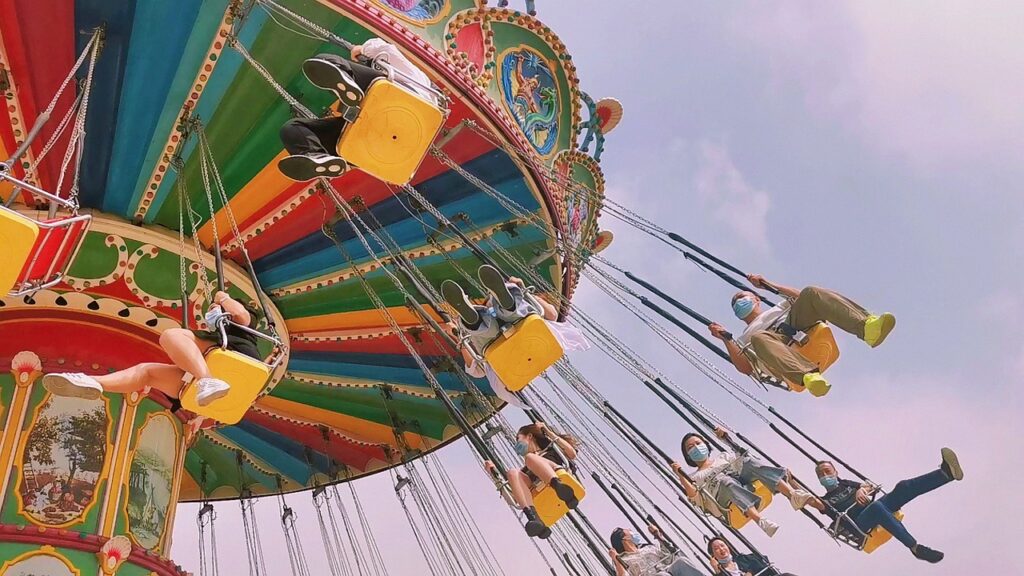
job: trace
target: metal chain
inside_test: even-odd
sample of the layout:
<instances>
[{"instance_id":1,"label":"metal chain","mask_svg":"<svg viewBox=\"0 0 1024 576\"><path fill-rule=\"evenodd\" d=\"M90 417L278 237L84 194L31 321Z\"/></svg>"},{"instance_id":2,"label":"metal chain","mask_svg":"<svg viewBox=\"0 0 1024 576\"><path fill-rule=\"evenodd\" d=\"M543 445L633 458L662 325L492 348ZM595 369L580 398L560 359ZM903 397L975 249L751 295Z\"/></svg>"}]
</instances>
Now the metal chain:
<instances>
[{"instance_id":1,"label":"metal chain","mask_svg":"<svg viewBox=\"0 0 1024 576\"><path fill-rule=\"evenodd\" d=\"M281 85L272 76L247 50L243 44L232 36L228 38L228 43L260 74L275 90L284 99L297 111L303 116L307 118L314 118L317 116L294 97Z\"/></svg>"}]
</instances>

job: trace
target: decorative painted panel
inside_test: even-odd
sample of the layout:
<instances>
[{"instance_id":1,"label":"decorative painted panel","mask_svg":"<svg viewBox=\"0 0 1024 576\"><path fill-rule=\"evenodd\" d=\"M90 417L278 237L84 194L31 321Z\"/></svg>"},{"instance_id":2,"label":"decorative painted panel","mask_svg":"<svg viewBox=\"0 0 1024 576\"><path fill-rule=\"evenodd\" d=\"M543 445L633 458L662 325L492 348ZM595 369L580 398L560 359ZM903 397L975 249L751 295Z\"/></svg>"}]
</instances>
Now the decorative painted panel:
<instances>
[{"instance_id":1,"label":"decorative painted panel","mask_svg":"<svg viewBox=\"0 0 1024 576\"><path fill-rule=\"evenodd\" d=\"M21 471L17 487L20 511L32 522L44 526L65 527L81 523L88 511L97 502L97 489L108 458L106 452L111 423L106 399L90 400L52 396L47 394L33 416L26 435L22 439L17 464Z\"/></svg>"}]
</instances>

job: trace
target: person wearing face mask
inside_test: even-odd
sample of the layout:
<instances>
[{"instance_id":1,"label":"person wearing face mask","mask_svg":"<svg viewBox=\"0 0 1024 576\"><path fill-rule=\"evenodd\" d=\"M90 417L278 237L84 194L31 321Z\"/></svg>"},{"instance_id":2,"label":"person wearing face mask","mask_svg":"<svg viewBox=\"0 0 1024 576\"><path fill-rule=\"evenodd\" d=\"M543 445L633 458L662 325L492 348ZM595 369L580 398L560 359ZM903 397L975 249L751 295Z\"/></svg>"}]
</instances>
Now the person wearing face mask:
<instances>
[{"instance_id":1,"label":"person wearing face mask","mask_svg":"<svg viewBox=\"0 0 1024 576\"><path fill-rule=\"evenodd\" d=\"M890 492L877 498L877 486L840 478L833 463L828 461L820 461L816 467L816 473L822 486L826 489L826 494L820 498L814 498L809 504L831 518L837 528L858 541L863 539L861 533L865 534L877 527L881 527L906 546L916 558L932 563L939 563L945 555L941 552L927 547L918 543L895 514L914 499L949 483L963 479L963 472L955 452L948 448L941 449L941 464L937 469L920 476L898 482Z\"/></svg>"},{"instance_id":2,"label":"person wearing face mask","mask_svg":"<svg viewBox=\"0 0 1024 576\"><path fill-rule=\"evenodd\" d=\"M679 551L665 540L657 526L652 525L647 528L657 540L658 544L648 544L640 542L639 538L629 529L617 528L612 532L610 539L612 547L609 552L616 570L616 576L703 576L704 572L696 567L693 563L679 555Z\"/></svg>"},{"instance_id":3,"label":"person wearing face mask","mask_svg":"<svg viewBox=\"0 0 1024 576\"><path fill-rule=\"evenodd\" d=\"M200 406L205 406L228 393L230 386L222 380L213 377L204 356L220 345L220 333L214 329L221 320L228 317L234 322L254 329L258 322L257 312L230 297L226 292L217 291L206 314L206 321L211 331L193 331L182 328L169 329L160 334L159 344L172 363L142 363L114 373L92 376L81 373L54 373L43 376L43 386L53 395L97 399L105 392L129 393L141 390L147 386L159 390L172 399L177 399L182 391L184 374L189 373L195 378L198 389L196 400ZM262 361L257 348L257 337L229 323L226 328L228 349Z\"/></svg>"},{"instance_id":4,"label":"person wearing face mask","mask_svg":"<svg viewBox=\"0 0 1024 576\"><path fill-rule=\"evenodd\" d=\"M711 556L711 564L714 574L719 574L727 576L796 576L790 573L780 573L768 562L766 558L758 554L740 554L734 551L731 546L724 538L714 537L708 543L708 552Z\"/></svg>"},{"instance_id":5,"label":"person wearing face mask","mask_svg":"<svg viewBox=\"0 0 1024 576\"><path fill-rule=\"evenodd\" d=\"M564 350L575 351L588 349L590 344L579 330L567 323L559 322L557 309L540 295L527 299L527 289L522 279L511 277L506 281L500 271L489 265L483 265L478 270L478 278L489 294L485 305L478 305L471 302L462 287L452 280L445 280L440 286L442 294L446 301L459 315L458 325L468 334L468 345L463 345L460 351L466 366L466 374L476 378L486 378L497 396L508 403L519 407L526 408L519 399L508 390L494 371L474 355L473 350L482 354L490 344L500 336L503 326L514 324L531 314L536 314L544 319ZM458 332L451 323L454 337L458 338Z\"/></svg>"},{"instance_id":6,"label":"person wearing face mask","mask_svg":"<svg viewBox=\"0 0 1024 576\"><path fill-rule=\"evenodd\" d=\"M550 536L551 532L538 517L533 501L532 489L550 486L570 510L575 509L579 503L571 486L562 483L556 474L558 470L567 468L574 471L577 442L572 436L555 434L542 421L521 427L518 431L515 452L524 458L525 466L520 469L509 470L507 478L513 497L522 510L527 520L525 530L529 536L545 539ZM494 464L488 460L484 465L490 472L494 473ZM564 455L568 462L563 459L559 451Z\"/></svg>"},{"instance_id":7,"label":"person wearing face mask","mask_svg":"<svg viewBox=\"0 0 1024 576\"><path fill-rule=\"evenodd\" d=\"M758 509L762 499L753 490L752 484L756 479L773 492L787 497L795 510L801 510L814 497L807 490L792 487L787 479L790 475L788 470L767 464L747 454L729 451L712 452L704 437L695 433L687 433L681 443L684 459L695 471L689 473L689 479L677 462L671 464L690 500L705 510L717 516L734 504L748 518L753 521L771 538L778 529L778 525L761 515ZM716 428L715 432L718 437L724 440L728 439L728 432L721 428Z\"/></svg>"},{"instance_id":8,"label":"person wearing face mask","mask_svg":"<svg viewBox=\"0 0 1024 576\"><path fill-rule=\"evenodd\" d=\"M732 307L736 316L745 322L746 326L742 334L732 340L724 327L716 323L709 324L710 333L724 342L732 362L740 373L748 375L754 371L754 366L744 352L749 346L760 369L784 381L803 384L814 396L823 396L829 392L830 385L820 372L819 367L789 346L789 338L779 330L783 323L798 331L810 330L817 322L826 322L860 338L873 348L880 345L895 326L895 317L889 313L874 315L847 297L826 289L812 286L800 290L768 282L760 275L751 274L747 278L753 286L776 289L786 299L768 310L763 309L760 298L752 291L737 292L732 299Z\"/></svg>"}]
</instances>

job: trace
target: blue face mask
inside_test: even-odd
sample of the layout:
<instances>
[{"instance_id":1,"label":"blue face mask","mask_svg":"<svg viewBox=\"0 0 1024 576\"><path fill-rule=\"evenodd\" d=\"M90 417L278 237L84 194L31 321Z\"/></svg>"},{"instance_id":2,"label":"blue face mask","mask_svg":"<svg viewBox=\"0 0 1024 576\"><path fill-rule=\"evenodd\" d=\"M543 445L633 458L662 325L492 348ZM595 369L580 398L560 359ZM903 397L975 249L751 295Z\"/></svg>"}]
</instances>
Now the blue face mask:
<instances>
[{"instance_id":1,"label":"blue face mask","mask_svg":"<svg viewBox=\"0 0 1024 576\"><path fill-rule=\"evenodd\" d=\"M744 319L752 313L755 307L755 302L753 298L748 296L744 296L736 300L732 305L733 310L736 316L741 319Z\"/></svg>"},{"instance_id":2,"label":"blue face mask","mask_svg":"<svg viewBox=\"0 0 1024 576\"><path fill-rule=\"evenodd\" d=\"M716 559L720 566L726 566L732 562L732 557L733 556L729 555L722 559Z\"/></svg>"},{"instance_id":3,"label":"blue face mask","mask_svg":"<svg viewBox=\"0 0 1024 576\"><path fill-rule=\"evenodd\" d=\"M529 448L528 444L524 441L521 440L516 442L515 449L516 453L521 457L525 457L529 452Z\"/></svg>"},{"instance_id":4,"label":"blue face mask","mask_svg":"<svg viewBox=\"0 0 1024 576\"><path fill-rule=\"evenodd\" d=\"M703 443L693 445L688 451L687 454L690 458L692 460L698 464L707 460L709 453L709 449L707 445Z\"/></svg>"},{"instance_id":5,"label":"blue face mask","mask_svg":"<svg viewBox=\"0 0 1024 576\"><path fill-rule=\"evenodd\" d=\"M839 484L839 480L837 476L833 475L827 475L819 477L819 481L824 488L828 490L835 488Z\"/></svg>"}]
</instances>

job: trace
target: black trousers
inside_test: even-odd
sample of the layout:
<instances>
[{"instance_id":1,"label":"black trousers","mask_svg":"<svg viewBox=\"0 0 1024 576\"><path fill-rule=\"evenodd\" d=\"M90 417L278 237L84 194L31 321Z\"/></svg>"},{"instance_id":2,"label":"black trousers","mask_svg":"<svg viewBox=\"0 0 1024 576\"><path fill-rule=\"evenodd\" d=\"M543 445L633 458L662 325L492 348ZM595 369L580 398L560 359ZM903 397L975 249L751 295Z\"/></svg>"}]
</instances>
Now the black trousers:
<instances>
[{"instance_id":1,"label":"black trousers","mask_svg":"<svg viewBox=\"0 0 1024 576\"><path fill-rule=\"evenodd\" d=\"M280 138L290 155L326 154L335 155L336 144L347 122L341 116L332 118L314 119L296 118L288 121L280 128ZM333 54L320 54L315 57L327 60L352 76L358 86L365 92L373 81L385 75L385 73L365 65L353 62Z\"/></svg>"}]
</instances>

